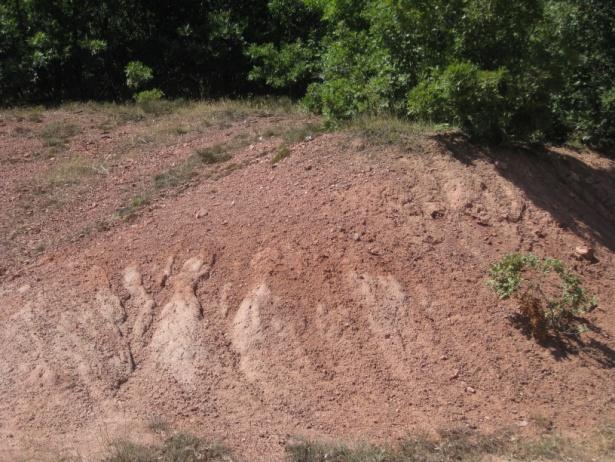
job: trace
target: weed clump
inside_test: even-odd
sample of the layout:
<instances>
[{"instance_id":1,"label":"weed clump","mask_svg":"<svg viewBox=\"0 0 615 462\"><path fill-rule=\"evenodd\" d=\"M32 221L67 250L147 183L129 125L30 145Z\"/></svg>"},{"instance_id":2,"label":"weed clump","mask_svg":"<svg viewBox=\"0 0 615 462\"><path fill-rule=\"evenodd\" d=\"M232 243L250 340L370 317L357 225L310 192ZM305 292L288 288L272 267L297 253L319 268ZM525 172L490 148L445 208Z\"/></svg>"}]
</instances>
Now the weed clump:
<instances>
[{"instance_id":1,"label":"weed clump","mask_svg":"<svg viewBox=\"0 0 615 462\"><path fill-rule=\"evenodd\" d=\"M131 200L127 205L120 207L117 211L117 216L122 219L127 220L127 221L133 219L141 208L147 206L150 202L150 196L134 196Z\"/></svg>"},{"instance_id":2,"label":"weed clump","mask_svg":"<svg viewBox=\"0 0 615 462\"><path fill-rule=\"evenodd\" d=\"M72 137L79 133L79 127L73 124L65 122L52 122L44 127L41 133L41 137L46 147L64 147Z\"/></svg>"},{"instance_id":3,"label":"weed clump","mask_svg":"<svg viewBox=\"0 0 615 462\"><path fill-rule=\"evenodd\" d=\"M208 164L213 164L227 161L231 159L231 154L227 152L225 146L221 145L215 145L209 148L204 148L198 149L195 153L196 157L203 163Z\"/></svg>"},{"instance_id":4,"label":"weed clump","mask_svg":"<svg viewBox=\"0 0 615 462\"><path fill-rule=\"evenodd\" d=\"M91 164L87 159L81 157L78 157L59 162L45 174L44 182L47 189L62 186L78 185L85 179L97 174L104 174L105 171L104 166L96 166Z\"/></svg>"},{"instance_id":5,"label":"weed clump","mask_svg":"<svg viewBox=\"0 0 615 462\"><path fill-rule=\"evenodd\" d=\"M310 123L305 124L297 127L293 127L286 130L283 134L284 141L288 144L292 144L305 141L309 141L326 131L326 129L322 124Z\"/></svg>"},{"instance_id":6,"label":"weed clump","mask_svg":"<svg viewBox=\"0 0 615 462\"><path fill-rule=\"evenodd\" d=\"M532 254L511 253L505 256L498 262L492 265L489 271L490 279L487 283L501 299L515 298L519 306L520 313L527 322L534 337L539 340L545 339L548 334L579 334L582 330L577 317L593 309L597 303L595 298L588 295L576 275L568 271L560 260L549 258L541 259Z\"/></svg>"},{"instance_id":7,"label":"weed clump","mask_svg":"<svg viewBox=\"0 0 615 462\"><path fill-rule=\"evenodd\" d=\"M291 152L288 146L284 145L277 149L271 161L272 164L274 165L283 160L289 156Z\"/></svg>"},{"instance_id":8,"label":"weed clump","mask_svg":"<svg viewBox=\"0 0 615 462\"><path fill-rule=\"evenodd\" d=\"M602 457L611 455L614 447L615 439L612 425L608 425L582 440L575 440L553 433L548 433L535 437L520 437L509 431L501 431L488 435L462 429L455 429L443 432L436 438L420 435L411 436L396 446L380 446L364 444L353 447L338 443L323 443L316 441L300 440L289 443L286 447L287 461L292 462L472 462L498 460L529 462L548 460L559 461L575 461L584 462L610 460Z\"/></svg>"},{"instance_id":9,"label":"weed clump","mask_svg":"<svg viewBox=\"0 0 615 462\"><path fill-rule=\"evenodd\" d=\"M177 187L186 185L191 179L198 175L199 167L203 165L211 165L228 161L233 157L228 151L228 146L222 145L214 145L213 147L198 149L185 160L177 166L171 168L166 171L156 175L154 179L155 188L160 190L164 189Z\"/></svg>"},{"instance_id":10,"label":"weed clump","mask_svg":"<svg viewBox=\"0 0 615 462\"><path fill-rule=\"evenodd\" d=\"M111 444L109 453L102 462L149 462L153 461L168 462L229 462L233 460L227 449L215 443L207 442L189 434L183 433L177 433L167 439L161 446L147 446L121 440Z\"/></svg>"}]
</instances>

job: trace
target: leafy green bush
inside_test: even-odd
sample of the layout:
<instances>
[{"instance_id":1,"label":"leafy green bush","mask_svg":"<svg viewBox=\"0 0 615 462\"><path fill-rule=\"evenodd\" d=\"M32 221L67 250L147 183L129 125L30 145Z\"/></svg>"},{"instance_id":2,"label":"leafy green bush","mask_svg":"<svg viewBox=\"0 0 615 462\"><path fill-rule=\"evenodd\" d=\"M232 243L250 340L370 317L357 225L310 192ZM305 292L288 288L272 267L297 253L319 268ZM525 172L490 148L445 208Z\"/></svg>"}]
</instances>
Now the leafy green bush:
<instances>
[{"instance_id":1,"label":"leafy green bush","mask_svg":"<svg viewBox=\"0 0 615 462\"><path fill-rule=\"evenodd\" d=\"M133 99L145 112L157 114L168 112L169 108L162 100L164 96L163 91L157 88L145 90L137 92L133 95ZM134 90L140 89L147 83L153 79L153 70L149 67L138 61L132 61L125 67L126 82L127 86Z\"/></svg>"},{"instance_id":2,"label":"leafy green bush","mask_svg":"<svg viewBox=\"0 0 615 462\"><path fill-rule=\"evenodd\" d=\"M492 265L489 271L490 276L489 285L501 299L515 298L519 304L520 312L527 320L534 336L538 339L544 339L549 332L556 334L564 333L573 334L579 332L578 316L593 309L597 303L595 298L588 295L582 286L578 277L568 271L560 260L549 258L541 259L532 254L511 253L505 256L498 262Z\"/></svg>"},{"instance_id":3,"label":"leafy green bush","mask_svg":"<svg viewBox=\"0 0 615 462\"><path fill-rule=\"evenodd\" d=\"M146 90L136 93L133 97L139 108L143 109L143 112L157 116L170 113L178 102L172 102L164 99L164 93L155 87L154 89Z\"/></svg>"},{"instance_id":4,"label":"leafy green bush","mask_svg":"<svg viewBox=\"0 0 615 462\"><path fill-rule=\"evenodd\" d=\"M139 92L134 95L134 100L139 104L146 104L154 102L159 101L164 97L164 93L159 89L155 88L150 90L146 90Z\"/></svg>"},{"instance_id":5,"label":"leafy green bush","mask_svg":"<svg viewBox=\"0 0 615 462\"><path fill-rule=\"evenodd\" d=\"M254 44L248 48L248 53L255 64L247 77L253 81L263 81L269 86L275 89L285 89L293 93L295 89L301 94L305 92L305 88L313 78L317 68L318 56L318 45L313 42L304 43L298 39L295 43L283 44L277 47L272 43L268 43L261 45Z\"/></svg>"},{"instance_id":6,"label":"leafy green bush","mask_svg":"<svg viewBox=\"0 0 615 462\"><path fill-rule=\"evenodd\" d=\"M171 98L249 95L271 92L303 99L308 106L334 122L364 114L410 115L414 118L458 125L473 136L524 142L575 140L591 146L608 147L615 145L615 53L615 11L612 0L398 0L384 3L380 0L277 0L184 2L178 5L161 2L91 0L72 2L30 2L7 0L0 3L0 101L6 104L83 99L120 99L150 87L154 83ZM129 56L140 56L150 67L137 60L126 63Z\"/></svg>"},{"instance_id":7,"label":"leafy green bush","mask_svg":"<svg viewBox=\"0 0 615 462\"><path fill-rule=\"evenodd\" d=\"M508 75L505 69L500 69L493 71L484 71L470 63L456 63L448 66L444 71L421 82L408 93L408 112L411 117L438 123L446 122L458 126L473 136L495 140L501 139L508 120L506 104L506 82Z\"/></svg>"},{"instance_id":8,"label":"leafy green bush","mask_svg":"<svg viewBox=\"0 0 615 462\"><path fill-rule=\"evenodd\" d=\"M340 25L335 34L336 40L328 44L327 50L322 57L322 69L323 81L311 84L308 88L304 103L312 110L323 113L330 120L349 119L363 113L380 113L389 111L391 98L393 73L386 49L380 46L378 40L365 31L356 32L348 29L345 25Z\"/></svg>"},{"instance_id":9,"label":"leafy green bush","mask_svg":"<svg viewBox=\"0 0 615 462\"><path fill-rule=\"evenodd\" d=\"M153 70L139 61L132 61L127 64L125 69L126 83L129 88L136 89L143 87L143 85L153 79Z\"/></svg>"},{"instance_id":10,"label":"leafy green bush","mask_svg":"<svg viewBox=\"0 0 615 462\"><path fill-rule=\"evenodd\" d=\"M574 139L585 144L601 147L612 147L615 143L615 108L613 104L613 98L615 74L615 55L612 51L615 40L615 9L609 0L577 0L555 1L544 1L544 18L542 27L536 37L537 41L546 51L545 65L552 75L557 76L558 84L551 92L553 115L561 125L566 137Z\"/></svg>"}]
</instances>

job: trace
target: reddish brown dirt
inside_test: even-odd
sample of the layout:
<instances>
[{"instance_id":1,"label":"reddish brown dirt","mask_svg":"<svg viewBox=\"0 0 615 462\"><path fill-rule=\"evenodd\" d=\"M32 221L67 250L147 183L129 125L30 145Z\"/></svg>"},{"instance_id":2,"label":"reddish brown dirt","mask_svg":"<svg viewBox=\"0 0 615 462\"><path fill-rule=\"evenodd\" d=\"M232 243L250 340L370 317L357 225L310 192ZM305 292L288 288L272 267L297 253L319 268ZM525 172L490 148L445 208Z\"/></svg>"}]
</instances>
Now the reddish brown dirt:
<instances>
[{"instance_id":1,"label":"reddish brown dirt","mask_svg":"<svg viewBox=\"0 0 615 462\"><path fill-rule=\"evenodd\" d=\"M249 460L282 460L284 442L291 436L353 440L394 441L416 430L426 431L463 426L487 432L518 425L531 432L535 421L551 421L556 428L581 433L615 416L615 178L615 162L594 154L555 149L544 152L485 150L455 136L426 137L412 150L379 144L344 133L328 134L293 144L289 156L273 167L270 160L280 138L262 138L234 152L235 169L207 179L201 174L186 189L159 194L129 222L109 217L154 175L186 158L194 147L210 145L246 130L256 136L272 122L285 124L285 118L252 115L224 129L213 127L206 133L182 135L164 147L143 148L129 161L120 157L105 176L63 190L67 201L60 208L37 209L32 189L35 177L49 168L49 158L27 155L40 140L16 138L15 131L34 122L5 117L1 145L3 270L0 292L0 459L13 460L18 454L98 453L105 439L126 435L146 439L152 418L222 441ZM573 344L540 346L511 323L514 305L498 301L485 284L489 264L512 250L564 259L601 303L588 317L593 329ZM88 154L104 157L116 141L143 128L142 122L120 125L103 141L97 128L89 128L72 140L67 154L92 141ZM576 261L571 254L581 243L594 247L595 261ZM45 120L65 116L46 112ZM18 227L21 231L9 239L7 233ZM78 121L91 115L72 114Z\"/></svg>"}]
</instances>

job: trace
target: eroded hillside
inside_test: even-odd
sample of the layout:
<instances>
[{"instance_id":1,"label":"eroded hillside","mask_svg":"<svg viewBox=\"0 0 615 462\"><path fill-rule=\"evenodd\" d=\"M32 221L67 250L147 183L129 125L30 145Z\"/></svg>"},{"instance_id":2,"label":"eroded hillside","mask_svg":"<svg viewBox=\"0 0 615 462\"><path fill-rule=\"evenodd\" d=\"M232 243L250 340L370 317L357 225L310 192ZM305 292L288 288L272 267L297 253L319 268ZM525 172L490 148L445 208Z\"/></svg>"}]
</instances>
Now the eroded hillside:
<instances>
[{"instance_id":1,"label":"eroded hillside","mask_svg":"<svg viewBox=\"0 0 615 462\"><path fill-rule=\"evenodd\" d=\"M615 325L612 317L615 295L615 162L594 153L556 149L540 152L481 148L453 133L410 133L395 123L368 122L351 129L324 133L319 121L292 110L235 103L212 103L169 108L170 112L151 116L130 108L77 106L48 111L5 112L0 125L1 212L0 360L0 457L70 451L93 454L100 450L100 434L148 439L148 421L161 421L224 441L250 460L282 459L284 442L297 435L318 439L393 441L412 432L462 427L487 433L509 426L528 433L538 432L537 420L566 432L581 433L615 417ZM587 316L591 328L573 343L539 345L511 322L512 303L499 301L485 284L488 265L513 250L560 258L581 275L584 285L600 299L599 307ZM595 260L574 259L575 247L592 246Z\"/></svg>"}]
</instances>

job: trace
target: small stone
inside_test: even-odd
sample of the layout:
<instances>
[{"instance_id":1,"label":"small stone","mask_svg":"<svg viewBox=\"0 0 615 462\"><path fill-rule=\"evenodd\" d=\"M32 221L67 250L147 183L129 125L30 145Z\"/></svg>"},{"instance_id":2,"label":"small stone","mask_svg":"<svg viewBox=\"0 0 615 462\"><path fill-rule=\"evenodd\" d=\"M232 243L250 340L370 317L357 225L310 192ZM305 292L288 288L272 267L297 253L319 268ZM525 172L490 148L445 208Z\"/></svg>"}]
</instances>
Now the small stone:
<instances>
[{"instance_id":1,"label":"small stone","mask_svg":"<svg viewBox=\"0 0 615 462\"><path fill-rule=\"evenodd\" d=\"M528 426L528 422L525 420L521 420L523 421L520 421L516 424L520 427L524 427Z\"/></svg>"},{"instance_id":2,"label":"small stone","mask_svg":"<svg viewBox=\"0 0 615 462\"><path fill-rule=\"evenodd\" d=\"M200 210L196 212L195 217L197 219L199 219L207 215L208 212L204 209L200 209Z\"/></svg>"},{"instance_id":3,"label":"small stone","mask_svg":"<svg viewBox=\"0 0 615 462\"><path fill-rule=\"evenodd\" d=\"M350 144L350 146L351 150L358 151L363 151L366 147L364 142L360 139L354 139ZM369 169L371 172L371 167Z\"/></svg>"},{"instance_id":4,"label":"small stone","mask_svg":"<svg viewBox=\"0 0 615 462\"><path fill-rule=\"evenodd\" d=\"M353 240L358 241L362 240L361 239L361 237L359 233L354 233L353 236Z\"/></svg>"},{"instance_id":5,"label":"small stone","mask_svg":"<svg viewBox=\"0 0 615 462\"><path fill-rule=\"evenodd\" d=\"M574 257L578 259L579 260L591 260L593 257L593 250L591 247L584 245L580 245L582 246L577 246L574 251Z\"/></svg>"},{"instance_id":6,"label":"small stone","mask_svg":"<svg viewBox=\"0 0 615 462\"><path fill-rule=\"evenodd\" d=\"M469 393L473 394L477 391L472 387L468 386L469 387L466 387L465 391Z\"/></svg>"},{"instance_id":7,"label":"small stone","mask_svg":"<svg viewBox=\"0 0 615 462\"><path fill-rule=\"evenodd\" d=\"M433 219L438 219L444 217L445 213L443 209L437 205L434 204L430 204L427 208L427 214Z\"/></svg>"}]
</instances>

